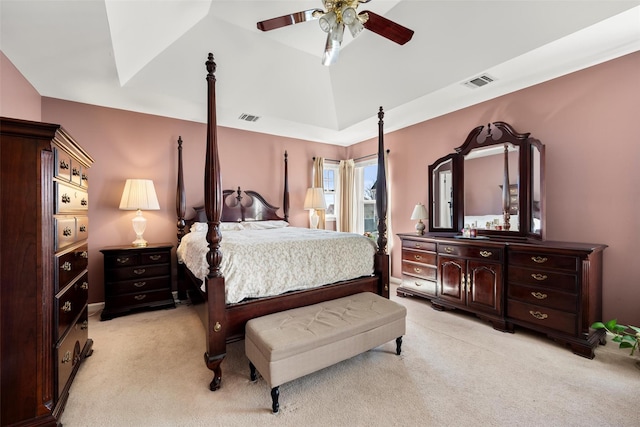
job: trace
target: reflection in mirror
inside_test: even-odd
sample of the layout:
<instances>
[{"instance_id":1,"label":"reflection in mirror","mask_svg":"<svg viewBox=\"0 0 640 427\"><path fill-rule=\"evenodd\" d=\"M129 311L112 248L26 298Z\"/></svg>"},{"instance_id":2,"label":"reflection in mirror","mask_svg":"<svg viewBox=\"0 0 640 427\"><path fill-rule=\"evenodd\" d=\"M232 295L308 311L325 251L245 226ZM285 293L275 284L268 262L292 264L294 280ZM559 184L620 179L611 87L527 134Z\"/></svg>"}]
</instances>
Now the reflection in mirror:
<instances>
[{"instance_id":1,"label":"reflection in mirror","mask_svg":"<svg viewBox=\"0 0 640 427\"><path fill-rule=\"evenodd\" d=\"M510 143L506 143L473 149L465 156L464 165L464 225L481 230L508 231L518 231L519 227L519 155L519 147Z\"/></svg>"},{"instance_id":2,"label":"reflection in mirror","mask_svg":"<svg viewBox=\"0 0 640 427\"><path fill-rule=\"evenodd\" d=\"M533 145L532 144L531 149L532 193L531 199L532 203L531 209L532 215L531 227L530 232L540 235L542 231L541 228L541 182L541 154L539 148Z\"/></svg>"},{"instance_id":3,"label":"reflection in mirror","mask_svg":"<svg viewBox=\"0 0 640 427\"><path fill-rule=\"evenodd\" d=\"M433 203L431 215L432 226L435 228L451 228L453 221L453 211L452 160L450 159L437 166L433 171L432 180L432 185Z\"/></svg>"}]
</instances>

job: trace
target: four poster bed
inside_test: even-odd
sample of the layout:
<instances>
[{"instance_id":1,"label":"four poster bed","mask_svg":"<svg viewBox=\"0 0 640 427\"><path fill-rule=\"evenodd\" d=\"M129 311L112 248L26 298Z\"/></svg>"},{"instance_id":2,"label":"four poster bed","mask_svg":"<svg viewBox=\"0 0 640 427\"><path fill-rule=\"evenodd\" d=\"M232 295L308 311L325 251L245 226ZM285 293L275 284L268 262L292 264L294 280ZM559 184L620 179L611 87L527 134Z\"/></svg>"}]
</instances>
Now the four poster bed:
<instances>
[{"instance_id":1,"label":"four poster bed","mask_svg":"<svg viewBox=\"0 0 640 427\"><path fill-rule=\"evenodd\" d=\"M293 272L302 281L301 269L290 264L294 258L304 253L302 240L309 238L313 245L321 245L315 238L321 236L351 234L317 230L300 229L303 236L293 235L295 227L287 227L289 206L287 154L285 152L285 174L283 204L284 216L277 215L278 208L270 204L258 193L251 191L222 190L218 152L215 88L215 63L210 53L206 64L207 72L208 104L204 207L196 208L196 215L186 220L186 200L183 176L182 141L178 139L178 178L176 204L179 251L178 276L179 295L183 299L187 294L197 307L206 331L205 364L215 373L209 387L213 392L221 386L221 364L225 357L227 343L243 339L245 324L250 319L277 312L330 300L367 291L389 298L389 257L387 253L387 229L385 221L379 221L377 245L373 245L370 239L353 234L344 237L362 239L366 242L348 240L340 244L348 245L346 252L366 254L369 264L354 272L339 272L348 276L330 276L321 283L292 284L278 294L257 294L251 289L245 293L237 293L231 279L245 281L240 271L257 267L238 256L243 252L251 253L256 252L243 246L248 241L261 240L263 235L272 233L280 245L284 241L293 241L292 245L280 255L268 248L257 263L270 265L270 274ZM381 106L378 114L379 122L377 193L376 207L378 218L386 218L387 207L383 133L383 112ZM200 250L202 257L206 259L204 270L193 273L183 261L186 240L198 240L195 234L200 234ZM341 258L336 259L334 252L333 262L324 267L346 264ZM338 243L331 241L330 246L335 248ZM314 259L318 247L313 246ZM304 262L310 263L312 258L306 258Z\"/></svg>"}]
</instances>

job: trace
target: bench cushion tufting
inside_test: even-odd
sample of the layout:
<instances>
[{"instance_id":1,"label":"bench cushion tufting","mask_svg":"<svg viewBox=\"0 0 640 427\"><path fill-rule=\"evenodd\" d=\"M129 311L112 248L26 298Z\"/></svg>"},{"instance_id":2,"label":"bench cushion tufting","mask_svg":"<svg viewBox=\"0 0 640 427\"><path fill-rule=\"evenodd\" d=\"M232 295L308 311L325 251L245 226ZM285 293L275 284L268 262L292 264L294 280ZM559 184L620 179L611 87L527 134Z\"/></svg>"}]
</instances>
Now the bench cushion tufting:
<instances>
[{"instance_id":1,"label":"bench cushion tufting","mask_svg":"<svg viewBox=\"0 0 640 427\"><path fill-rule=\"evenodd\" d=\"M366 351L402 336L405 332L406 307L370 292L365 292L346 297L272 314L247 321L245 336L245 349L248 358L272 387L313 372Z\"/></svg>"}]
</instances>

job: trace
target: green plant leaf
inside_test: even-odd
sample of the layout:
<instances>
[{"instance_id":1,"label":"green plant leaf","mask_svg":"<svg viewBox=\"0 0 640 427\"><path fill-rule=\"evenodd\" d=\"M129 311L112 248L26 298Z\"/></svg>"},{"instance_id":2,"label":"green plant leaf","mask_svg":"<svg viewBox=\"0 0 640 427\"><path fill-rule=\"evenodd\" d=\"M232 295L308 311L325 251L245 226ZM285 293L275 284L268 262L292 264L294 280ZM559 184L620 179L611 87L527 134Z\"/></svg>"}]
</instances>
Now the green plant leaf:
<instances>
[{"instance_id":1,"label":"green plant leaf","mask_svg":"<svg viewBox=\"0 0 640 427\"><path fill-rule=\"evenodd\" d=\"M628 327L633 330L637 333L640 333L640 328L638 327L629 325Z\"/></svg>"},{"instance_id":2,"label":"green plant leaf","mask_svg":"<svg viewBox=\"0 0 640 427\"><path fill-rule=\"evenodd\" d=\"M636 336L626 335L622 337L622 340L627 342L634 343L638 340L634 337Z\"/></svg>"},{"instance_id":3,"label":"green plant leaf","mask_svg":"<svg viewBox=\"0 0 640 427\"><path fill-rule=\"evenodd\" d=\"M606 322L605 327L610 330L614 330L616 328L617 324L617 319L613 319Z\"/></svg>"},{"instance_id":4,"label":"green plant leaf","mask_svg":"<svg viewBox=\"0 0 640 427\"><path fill-rule=\"evenodd\" d=\"M605 325L601 322L594 322L591 326L592 329L601 329L605 328Z\"/></svg>"},{"instance_id":5,"label":"green plant leaf","mask_svg":"<svg viewBox=\"0 0 640 427\"><path fill-rule=\"evenodd\" d=\"M619 345L619 348L632 348L633 346L634 345L626 341L621 341Z\"/></svg>"}]
</instances>

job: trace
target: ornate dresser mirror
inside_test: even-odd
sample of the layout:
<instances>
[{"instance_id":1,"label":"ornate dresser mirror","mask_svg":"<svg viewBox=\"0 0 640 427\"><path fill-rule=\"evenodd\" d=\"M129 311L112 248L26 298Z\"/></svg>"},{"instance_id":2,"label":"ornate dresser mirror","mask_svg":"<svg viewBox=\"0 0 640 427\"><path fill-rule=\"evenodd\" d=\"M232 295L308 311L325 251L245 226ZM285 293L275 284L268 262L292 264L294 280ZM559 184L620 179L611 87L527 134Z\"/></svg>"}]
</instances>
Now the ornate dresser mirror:
<instances>
[{"instance_id":1,"label":"ornate dresser mirror","mask_svg":"<svg viewBox=\"0 0 640 427\"><path fill-rule=\"evenodd\" d=\"M474 128L463 144L452 153L439 159L429 166L429 231L433 233L456 234L466 227L475 229L478 237L527 238L543 240L545 227L544 212L544 145L528 133L518 134L508 123L496 122Z\"/></svg>"}]
</instances>

